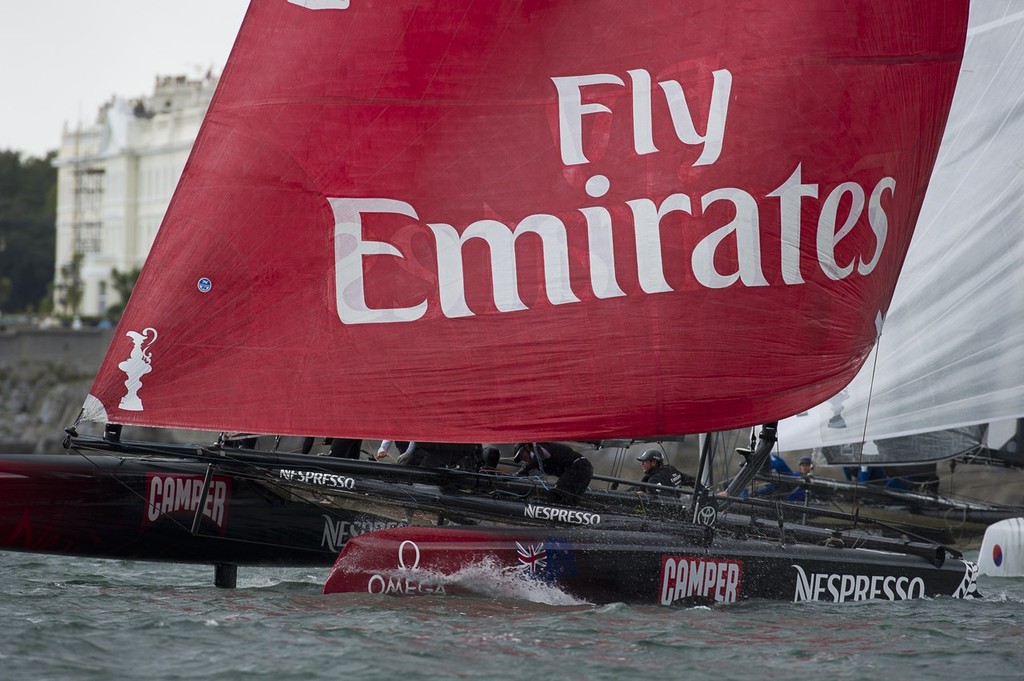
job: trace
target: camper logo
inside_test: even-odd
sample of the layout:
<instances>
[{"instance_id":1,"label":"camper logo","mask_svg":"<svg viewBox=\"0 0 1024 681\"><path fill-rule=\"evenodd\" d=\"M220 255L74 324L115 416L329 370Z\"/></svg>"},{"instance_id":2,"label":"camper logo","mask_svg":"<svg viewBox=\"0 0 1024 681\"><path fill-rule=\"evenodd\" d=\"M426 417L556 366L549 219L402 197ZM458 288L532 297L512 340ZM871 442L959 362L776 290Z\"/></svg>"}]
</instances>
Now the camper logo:
<instances>
[{"instance_id":1,"label":"camper logo","mask_svg":"<svg viewBox=\"0 0 1024 681\"><path fill-rule=\"evenodd\" d=\"M157 338L157 332L154 328L148 327L140 333L135 331L128 331L126 335L132 340L133 346L128 359L119 363L118 368L128 376L124 384L127 391L120 401L119 405L120 409L128 411L143 411L143 404L137 393L142 386L141 377L152 371L152 353L148 351Z\"/></svg>"},{"instance_id":2,"label":"camper logo","mask_svg":"<svg viewBox=\"0 0 1024 681\"><path fill-rule=\"evenodd\" d=\"M153 523L166 516L179 518L192 517L198 512L222 532L226 529L231 493L230 477L222 476L213 476L204 497L204 477L199 475L167 474L149 473L146 482L146 506L143 518L143 527Z\"/></svg>"},{"instance_id":3,"label":"camper logo","mask_svg":"<svg viewBox=\"0 0 1024 681\"><path fill-rule=\"evenodd\" d=\"M660 578L660 595L659 602L663 605L671 605L677 602L720 603L736 603L741 591L743 562L735 560L686 556L666 556L662 556L662 566Z\"/></svg>"}]
</instances>

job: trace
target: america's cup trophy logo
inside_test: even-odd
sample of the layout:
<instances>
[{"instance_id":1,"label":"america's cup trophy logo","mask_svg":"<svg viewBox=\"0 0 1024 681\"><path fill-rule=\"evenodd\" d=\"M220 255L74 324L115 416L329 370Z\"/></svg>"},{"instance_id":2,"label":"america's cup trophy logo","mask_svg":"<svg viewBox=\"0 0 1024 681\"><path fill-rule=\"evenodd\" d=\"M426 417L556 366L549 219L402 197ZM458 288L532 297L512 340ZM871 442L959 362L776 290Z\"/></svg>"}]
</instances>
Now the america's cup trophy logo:
<instances>
[{"instance_id":1,"label":"america's cup trophy logo","mask_svg":"<svg viewBox=\"0 0 1024 681\"><path fill-rule=\"evenodd\" d=\"M152 353L147 350L157 340L157 332L154 328L148 327L140 333L135 331L128 331L126 335L132 340L133 346L129 358L119 363L118 368L124 372L129 379L124 382L127 392L120 401L119 405L120 409L130 411L143 411L143 404L137 393L142 385L141 377L152 371Z\"/></svg>"}]
</instances>

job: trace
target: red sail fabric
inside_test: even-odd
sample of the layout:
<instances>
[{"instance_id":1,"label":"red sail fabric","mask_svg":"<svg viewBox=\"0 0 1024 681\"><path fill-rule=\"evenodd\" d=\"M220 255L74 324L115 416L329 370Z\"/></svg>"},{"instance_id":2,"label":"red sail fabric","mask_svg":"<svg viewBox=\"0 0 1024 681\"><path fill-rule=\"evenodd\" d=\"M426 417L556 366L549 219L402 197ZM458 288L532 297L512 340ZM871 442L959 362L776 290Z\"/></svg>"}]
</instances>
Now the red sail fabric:
<instances>
[{"instance_id":1,"label":"red sail fabric","mask_svg":"<svg viewBox=\"0 0 1024 681\"><path fill-rule=\"evenodd\" d=\"M266 433L453 441L501 441L654 436L740 427L785 417L827 399L851 379L870 350L892 294L935 159L962 57L968 10L967 0L643 0L391 0L254 0L248 12L189 162L87 404L89 416L117 423Z\"/></svg>"}]
</instances>

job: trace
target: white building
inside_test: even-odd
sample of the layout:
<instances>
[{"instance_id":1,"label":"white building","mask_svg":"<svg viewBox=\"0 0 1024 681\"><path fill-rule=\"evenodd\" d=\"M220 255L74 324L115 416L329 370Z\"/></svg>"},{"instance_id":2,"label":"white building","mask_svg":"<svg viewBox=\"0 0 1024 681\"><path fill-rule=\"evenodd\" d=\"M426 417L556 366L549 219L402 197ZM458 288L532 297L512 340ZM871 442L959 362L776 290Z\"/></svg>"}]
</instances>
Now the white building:
<instances>
[{"instance_id":1,"label":"white building","mask_svg":"<svg viewBox=\"0 0 1024 681\"><path fill-rule=\"evenodd\" d=\"M116 97L102 107L94 125L64 132L57 159L55 310L61 313L73 312L67 302L70 266L76 253L81 253L79 315L101 317L111 305L121 302L111 283L111 271L129 272L143 265L195 140L218 80L209 74L203 79L190 79L184 76L158 77L152 95L129 101Z\"/></svg>"}]
</instances>

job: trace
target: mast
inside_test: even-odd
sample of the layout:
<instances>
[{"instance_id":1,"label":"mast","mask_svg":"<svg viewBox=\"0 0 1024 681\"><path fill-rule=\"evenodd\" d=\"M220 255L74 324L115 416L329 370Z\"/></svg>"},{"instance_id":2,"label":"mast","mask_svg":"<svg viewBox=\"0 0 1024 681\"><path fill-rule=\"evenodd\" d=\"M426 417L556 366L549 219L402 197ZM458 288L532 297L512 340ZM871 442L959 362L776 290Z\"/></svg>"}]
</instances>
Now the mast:
<instances>
[{"instance_id":1,"label":"mast","mask_svg":"<svg viewBox=\"0 0 1024 681\"><path fill-rule=\"evenodd\" d=\"M777 441L777 422L771 422L763 425L758 437L758 444L754 451L748 455L746 463L732 480L725 492L728 497L734 497L753 480L757 474L766 464ZM722 508L728 507L730 502L726 501Z\"/></svg>"}]
</instances>

